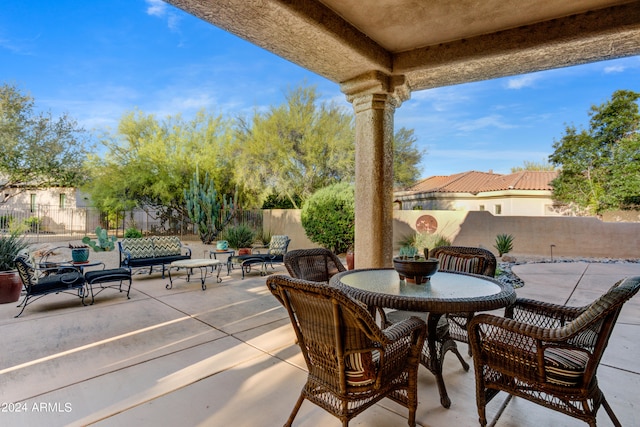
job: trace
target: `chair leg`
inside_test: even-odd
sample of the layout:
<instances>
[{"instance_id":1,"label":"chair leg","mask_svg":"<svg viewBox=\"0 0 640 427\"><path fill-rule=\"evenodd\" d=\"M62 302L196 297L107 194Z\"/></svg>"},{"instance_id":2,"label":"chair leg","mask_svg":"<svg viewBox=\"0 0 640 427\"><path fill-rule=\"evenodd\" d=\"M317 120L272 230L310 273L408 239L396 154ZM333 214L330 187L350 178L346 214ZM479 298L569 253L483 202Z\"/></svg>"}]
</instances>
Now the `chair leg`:
<instances>
[{"instance_id":1,"label":"chair leg","mask_svg":"<svg viewBox=\"0 0 640 427\"><path fill-rule=\"evenodd\" d=\"M452 348L451 351L456 355L462 366L465 371L467 371L469 370L469 366L468 364L463 358L457 347L456 348ZM469 355L471 355L471 351L469 349Z\"/></svg>"},{"instance_id":2,"label":"chair leg","mask_svg":"<svg viewBox=\"0 0 640 427\"><path fill-rule=\"evenodd\" d=\"M27 302L29 297L30 296L26 295L23 300L22 303L17 306L18 307L22 306L22 308L19 313L14 317L17 318L23 313L23 312L27 305Z\"/></svg>"},{"instance_id":3,"label":"chair leg","mask_svg":"<svg viewBox=\"0 0 640 427\"><path fill-rule=\"evenodd\" d=\"M292 424L304 400L304 396L303 393L301 393L289 417L289 418L285 424L284 427L290 427Z\"/></svg>"},{"instance_id":4,"label":"chair leg","mask_svg":"<svg viewBox=\"0 0 640 427\"><path fill-rule=\"evenodd\" d=\"M616 427L621 427L622 425L621 424L614 413L612 409L606 400L604 396L602 396L602 405L609 416L613 423Z\"/></svg>"}]
</instances>

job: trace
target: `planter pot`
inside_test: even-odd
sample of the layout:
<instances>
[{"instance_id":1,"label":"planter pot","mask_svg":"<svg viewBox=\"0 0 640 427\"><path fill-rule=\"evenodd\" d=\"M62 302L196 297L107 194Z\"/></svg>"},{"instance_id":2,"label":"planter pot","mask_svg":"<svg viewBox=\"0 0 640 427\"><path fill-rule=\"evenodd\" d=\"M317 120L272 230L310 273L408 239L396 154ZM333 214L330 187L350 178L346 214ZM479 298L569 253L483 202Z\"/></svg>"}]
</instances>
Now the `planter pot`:
<instances>
[{"instance_id":1,"label":"planter pot","mask_svg":"<svg viewBox=\"0 0 640 427\"><path fill-rule=\"evenodd\" d=\"M247 255L251 254L252 249L250 248L239 248L238 251L238 255Z\"/></svg>"},{"instance_id":2,"label":"planter pot","mask_svg":"<svg viewBox=\"0 0 640 427\"><path fill-rule=\"evenodd\" d=\"M433 275L438 271L439 260L435 258L402 259L397 257L393 259L394 268L398 273L401 280L405 280L410 283L421 284L428 282Z\"/></svg>"},{"instance_id":3,"label":"planter pot","mask_svg":"<svg viewBox=\"0 0 640 427\"><path fill-rule=\"evenodd\" d=\"M346 253L346 258L347 266L348 270L353 270L354 268L354 253L351 251L350 251Z\"/></svg>"},{"instance_id":4,"label":"planter pot","mask_svg":"<svg viewBox=\"0 0 640 427\"><path fill-rule=\"evenodd\" d=\"M14 270L9 272L0 272L0 303L12 303L17 302L20 298L21 293L23 285L21 280L18 274Z\"/></svg>"},{"instance_id":5,"label":"planter pot","mask_svg":"<svg viewBox=\"0 0 640 427\"><path fill-rule=\"evenodd\" d=\"M75 263L84 263L88 261L89 255L89 248L74 248L71 250L72 260Z\"/></svg>"}]
</instances>

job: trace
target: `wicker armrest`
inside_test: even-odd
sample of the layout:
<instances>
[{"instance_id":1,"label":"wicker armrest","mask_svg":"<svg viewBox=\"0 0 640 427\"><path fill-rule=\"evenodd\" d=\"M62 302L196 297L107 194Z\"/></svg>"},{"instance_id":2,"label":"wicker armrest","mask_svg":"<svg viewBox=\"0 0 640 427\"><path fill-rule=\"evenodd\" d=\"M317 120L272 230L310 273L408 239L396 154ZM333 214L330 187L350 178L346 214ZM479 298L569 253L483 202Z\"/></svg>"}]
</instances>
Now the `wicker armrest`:
<instances>
[{"instance_id":1,"label":"wicker armrest","mask_svg":"<svg viewBox=\"0 0 640 427\"><path fill-rule=\"evenodd\" d=\"M480 332L482 327L481 340L491 340L502 335L511 335L508 340L515 340L512 335L515 334L525 336L529 339L547 342L560 343L565 342L582 330L573 326L573 324L557 328L543 327L528 323L489 314L481 314L474 316L469 325L469 331L472 332L475 341L476 331Z\"/></svg>"},{"instance_id":2,"label":"wicker armrest","mask_svg":"<svg viewBox=\"0 0 640 427\"><path fill-rule=\"evenodd\" d=\"M400 322L398 322L383 330L383 334L388 338L390 342L394 342L415 332L422 333L426 335L426 325L425 321L416 317L411 317Z\"/></svg>"},{"instance_id":3,"label":"wicker armrest","mask_svg":"<svg viewBox=\"0 0 640 427\"><path fill-rule=\"evenodd\" d=\"M519 298L514 304L508 307L505 312L505 316L522 322L543 327L559 327L574 319L584 312L585 307L572 307L555 304L527 299Z\"/></svg>"}]
</instances>

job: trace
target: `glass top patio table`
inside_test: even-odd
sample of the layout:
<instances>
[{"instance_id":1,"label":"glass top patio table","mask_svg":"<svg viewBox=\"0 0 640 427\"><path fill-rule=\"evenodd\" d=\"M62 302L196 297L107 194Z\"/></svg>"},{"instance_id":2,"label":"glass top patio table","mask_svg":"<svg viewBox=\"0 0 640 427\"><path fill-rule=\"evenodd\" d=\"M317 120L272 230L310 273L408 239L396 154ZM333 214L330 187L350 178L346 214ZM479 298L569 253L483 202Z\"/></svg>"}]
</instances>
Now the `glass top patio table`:
<instances>
[{"instance_id":1,"label":"glass top patio table","mask_svg":"<svg viewBox=\"0 0 640 427\"><path fill-rule=\"evenodd\" d=\"M456 312L470 312L491 310L507 306L515 301L516 295L512 285L504 284L485 276L453 272L437 272L424 284L415 284L400 280L397 272L393 268L388 269L375 269L353 270L340 273L332 278L332 284L346 287L346 292L369 305L403 310L420 311L442 314Z\"/></svg>"},{"instance_id":2,"label":"glass top patio table","mask_svg":"<svg viewBox=\"0 0 640 427\"><path fill-rule=\"evenodd\" d=\"M413 284L400 279L398 274L393 268L387 269L371 269L353 270L339 273L332 277L330 283L341 288L350 295L366 304L373 315L377 307L426 312L428 334L426 344L429 358L421 358L421 363L434 374L439 389L441 405L446 408L450 407L451 402L444 383L442 372L443 355L439 354L437 343L437 327L441 316L447 313L471 313L496 309L510 305L516 300L515 288L508 284L504 284L485 276L453 272L436 272L425 284ZM455 347L455 343L449 336L441 346Z\"/></svg>"}]
</instances>

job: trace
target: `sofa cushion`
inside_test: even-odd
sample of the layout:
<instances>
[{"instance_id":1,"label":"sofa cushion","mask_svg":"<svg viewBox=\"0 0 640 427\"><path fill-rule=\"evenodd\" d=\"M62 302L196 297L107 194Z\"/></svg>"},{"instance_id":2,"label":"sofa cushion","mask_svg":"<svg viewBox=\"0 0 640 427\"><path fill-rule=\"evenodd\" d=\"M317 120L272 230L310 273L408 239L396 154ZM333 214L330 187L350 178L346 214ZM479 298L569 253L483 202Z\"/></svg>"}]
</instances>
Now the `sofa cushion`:
<instances>
[{"instance_id":1,"label":"sofa cushion","mask_svg":"<svg viewBox=\"0 0 640 427\"><path fill-rule=\"evenodd\" d=\"M274 235L271 239L269 247L269 254L274 255L283 255L286 253L289 241L288 235Z\"/></svg>"},{"instance_id":2,"label":"sofa cushion","mask_svg":"<svg viewBox=\"0 0 640 427\"><path fill-rule=\"evenodd\" d=\"M156 236L152 238L156 257L165 257L175 255L181 255L181 248L182 246L180 240L177 236Z\"/></svg>"},{"instance_id":3,"label":"sofa cushion","mask_svg":"<svg viewBox=\"0 0 640 427\"><path fill-rule=\"evenodd\" d=\"M128 280L131 278L131 271L126 268L115 268L117 269L95 270L89 271L85 273L85 277L86 281L92 284L96 283L100 283L113 281Z\"/></svg>"},{"instance_id":4,"label":"sofa cushion","mask_svg":"<svg viewBox=\"0 0 640 427\"><path fill-rule=\"evenodd\" d=\"M48 276L44 276L39 279L37 284L32 285L31 292L32 295L43 294L52 292L78 288L84 286L85 280L82 274L78 271L74 272L61 274L53 274Z\"/></svg>"},{"instance_id":5,"label":"sofa cushion","mask_svg":"<svg viewBox=\"0 0 640 427\"><path fill-rule=\"evenodd\" d=\"M126 239L126 238L121 241L121 246L124 251L129 252L131 259L149 258L153 258L155 256L155 252L153 240L145 238L132 238Z\"/></svg>"}]
</instances>

